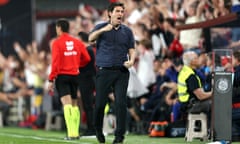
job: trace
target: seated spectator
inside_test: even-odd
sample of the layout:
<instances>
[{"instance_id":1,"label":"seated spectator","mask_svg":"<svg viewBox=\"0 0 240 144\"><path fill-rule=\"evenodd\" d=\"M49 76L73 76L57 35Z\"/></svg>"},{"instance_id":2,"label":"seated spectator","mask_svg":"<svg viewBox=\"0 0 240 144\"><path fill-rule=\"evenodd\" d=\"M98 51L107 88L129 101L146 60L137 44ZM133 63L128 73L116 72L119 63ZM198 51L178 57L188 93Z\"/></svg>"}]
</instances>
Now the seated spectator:
<instances>
[{"instance_id":1,"label":"seated spectator","mask_svg":"<svg viewBox=\"0 0 240 144\"><path fill-rule=\"evenodd\" d=\"M141 108L139 108L143 111L150 111L154 109L154 108L159 102L162 98L165 92L166 94L167 90L168 89L161 88L162 84L166 82L170 82L170 78L167 76L166 75L166 69L169 67L167 63L170 60L166 59L160 64L162 65L158 68L158 72L156 78L156 84L155 82L154 87L149 96L145 102L141 103Z\"/></svg>"},{"instance_id":2,"label":"seated spectator","mask_svg":"<svg viewBox=\"0 0 240 144\"><path fill-rule=\"evenodd\" d=\"M192 51L188 51L183 54L183 62L184 66L183 67L179 73L178 78L178 90L179 102L180 100L182 110L186 113L200 113L202 112L207 113L210 119L210 112L211 102L210 98L212 97L212 91L206 93L202 87L202 84L199 77L196 72L196 70L199 66L200 62L196 53Z\"/></svg>"},{"instance_id":3,"label":"seated spectator","mask_svg":"<svg viewBox=\"0 0 240 144\"><path fill-rule=\"evenodd\" d=\"M175 83L173 84L177 84L177 78L180 70L181 70L183 66L182 59L180 58L177 58L173 59L173 65L169 68L167 69L166 73L169 78ZM177 94L173 94L176 96L174 97L166 96L166 102L170 105L172 105L172 111L173 117L172 121L176 121L181 119L182 117L182 115L180 109L180 103L179 103L177 98ZM176 86L176 91L177 89L177 85Z\"/></svg>"},{"instance_id":4,"label":"seated spectator","mask_svg":"<svg viewBox=\"0 0 240 144\"><path fill-rule=\"evenodd\" d=\"M172 107L175 103L176 105L177 99L176 93L177 91L177 84L175 82L171 81L169 82L165 82L161 85L160 89L161 89L163 93L161 97L157 100L156 101L157 103L152 112L151 116L150 121L166 121L170 122L171 120L171 119L170 115L172 111Z\"/></svg>"}]
</instances>

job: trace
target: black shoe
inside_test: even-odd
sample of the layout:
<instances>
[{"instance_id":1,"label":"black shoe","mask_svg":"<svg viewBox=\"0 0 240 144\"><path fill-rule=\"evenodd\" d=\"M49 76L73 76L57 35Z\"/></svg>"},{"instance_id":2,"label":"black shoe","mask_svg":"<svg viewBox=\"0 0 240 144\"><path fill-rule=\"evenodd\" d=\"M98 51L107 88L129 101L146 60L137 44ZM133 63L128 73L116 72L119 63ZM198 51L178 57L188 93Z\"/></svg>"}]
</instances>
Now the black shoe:
<instances>
[{"instance_id":1,"label":"black shoe","mask_svg":"<svg viewBox=\"0 0 240 144\"><path fill-rule=\"evenodd\" d=\"M105 143L105 137L102 132L100 132L96 131L96 136L100 144L101 143Z\"/></svg>"},{"instance_id":2,"label":"black shoe","mask_svg":"<svg viewBox=\"0 0 240 144\"><path fill-rule=\"evenodd\" d=\"M113 142L112 144L123 144L124 137L116 137Z\"/></svg>"}]
</instances>

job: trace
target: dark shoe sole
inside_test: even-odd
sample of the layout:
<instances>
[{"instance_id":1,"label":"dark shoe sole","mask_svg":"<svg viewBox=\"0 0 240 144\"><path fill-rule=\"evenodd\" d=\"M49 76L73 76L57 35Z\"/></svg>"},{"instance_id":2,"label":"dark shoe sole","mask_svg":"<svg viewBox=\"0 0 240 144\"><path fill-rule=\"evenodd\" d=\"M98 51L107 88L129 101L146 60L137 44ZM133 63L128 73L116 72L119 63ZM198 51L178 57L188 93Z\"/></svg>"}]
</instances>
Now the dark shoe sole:
<instances>
[{"instance_id":1,"label":"dark shoe sole","mask_svg":"<svg viewBox=\"0 0 240 144\"><path fill-rule=\"evenodd\" d=\"M114 140L112 144L123 144L123 140Z\"/></svg>"},{"instance_id":2,"label":"dark shoe sole","mask_svg":"<svg viewBox=\"0 0 240 144\"><path fill-rule=\"evenodd\" d=\"M124 138L125 137L116 137L113 142L112 144L123 144Z\"/></svg>"},{"instance_id":3,"label":"dark shoe sole","mask_svg":"<svg viewBox=\"0 0 240 144\"><path fill-rule=\"evenodd\" d=\"M104 144L105 142L105 135L104 137L103 133L98 133L97 131L96 136L97 138L99 143L100 143Z\"/></svg>"}]
</instances>

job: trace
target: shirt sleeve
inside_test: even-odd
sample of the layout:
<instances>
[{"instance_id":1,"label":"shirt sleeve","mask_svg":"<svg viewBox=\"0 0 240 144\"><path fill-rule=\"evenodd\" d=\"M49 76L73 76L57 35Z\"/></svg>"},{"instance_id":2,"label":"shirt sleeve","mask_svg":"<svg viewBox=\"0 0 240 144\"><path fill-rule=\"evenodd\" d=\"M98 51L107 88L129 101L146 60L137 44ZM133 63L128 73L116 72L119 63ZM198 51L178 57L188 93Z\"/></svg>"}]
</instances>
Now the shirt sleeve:
<instances>
[{"instance_id":1,"label":"shirt sleeve","mask_svg":"<svg viewBox=\"0 0 240 144\"><path fill-rule=\"evenodd\" d=\"M58 49L57 44L56 40L53 44L52 49L52 58L51 71L49 77L49 81L53 81L56 77L58 73L59 69L58 67L60 64L59 47Z\"/></svg>"},{"instance_id":2,"label":"shirt sleeve","mask_svg":"<svg viewBox=\"0 0 240 144\"><path fill-rule=\"evenodd\" d=\"M91 33L107 25L109 23L105 22L103 23L97 24L90 33Z\"/></svg>"},{"instance_id":3,"label":"shirt sleeve","mask_svg":"<svg viewBox=\"0 0 240 144\"><path fill-rule=\"evenodd\" d=\"M186 81L188 89L188 91L192 92L197 89L201 87L200 86L198 80L194 74L190 75L188 79Z\"/></svg>"},{"instance_id":4,"label":"shirt sleeve","mask_svg":"<svg viewBox=\"0 0 240 144\"><path fill-rule=\"evenodd\" d=\"M135 41L134 36L132 31L130 29L129 34L130 32L129 36L130 35L129 47L128 45L129 49L131 48L134 48L135 47L134 44L135 46Z\"/></svg>"}]
</instances>

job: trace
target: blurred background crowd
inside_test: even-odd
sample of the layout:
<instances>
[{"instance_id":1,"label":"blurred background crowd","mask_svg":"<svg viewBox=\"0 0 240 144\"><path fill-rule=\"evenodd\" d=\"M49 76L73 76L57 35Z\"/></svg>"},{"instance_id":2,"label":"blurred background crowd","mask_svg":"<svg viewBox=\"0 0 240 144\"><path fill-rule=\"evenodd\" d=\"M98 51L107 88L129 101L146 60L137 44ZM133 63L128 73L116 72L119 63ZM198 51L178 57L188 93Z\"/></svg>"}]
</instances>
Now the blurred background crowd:
<instances>
[{"instance_id":1,"label":"blurred background crowd","mask_svg":"<svg viewBox=\"0 0 240 144\"><path fill-rule=\"evenodd\" d=\"M47 77L49 73L49 65L51 61L51 42L56 37L55 28L55 21L59 18L64 17L70 19L70 33L77 38L79 32L89 33L97 23L108 20L106 13L106 6L111 2L119 1L125 3L125 15L124 24L128 25L133 31L136 43L137 59L135 66L131 71L132 75L136 81L132 82L128 91L129 105L129 132L135 132L146 135L147 131L143 122L158 121L175 121L181 118L179 111L175 106L177 105L177 74L182 65L181 58L183 52L189 50L195 50L199 55L199 60L201 63L199 70L202 82L206 91L210 89L208 76L211 72L212 65L210 51L205 49L207 46L205 42L204 32L202 28L179 31L176 26L187 24L200 22L214 19L225 16L237 11L240 4L239 0L128 0L102 0L94 1L70 0L66 1L62 0L25 0L26 4L18 5L23 2L15 0L0 0L0 68L0 94L3 100L0 105L0 109L4 115L4 125L15 125L24 127L39 128L45 127L44 116L47 112L61 110L61 105L57 97L57 93L49 93L46 89ZM211 29L211 40L213 48L230 48L237 50L240 43L240 28L225 27ZM82 114L82 125L84 125L84 109L81 108ZM135 87L131 85L137 85L140 83L141 86ZM78 106L82 107L80 101ZM109 96L111 99L111 92Z\"/></svg>"}]
</instances>

